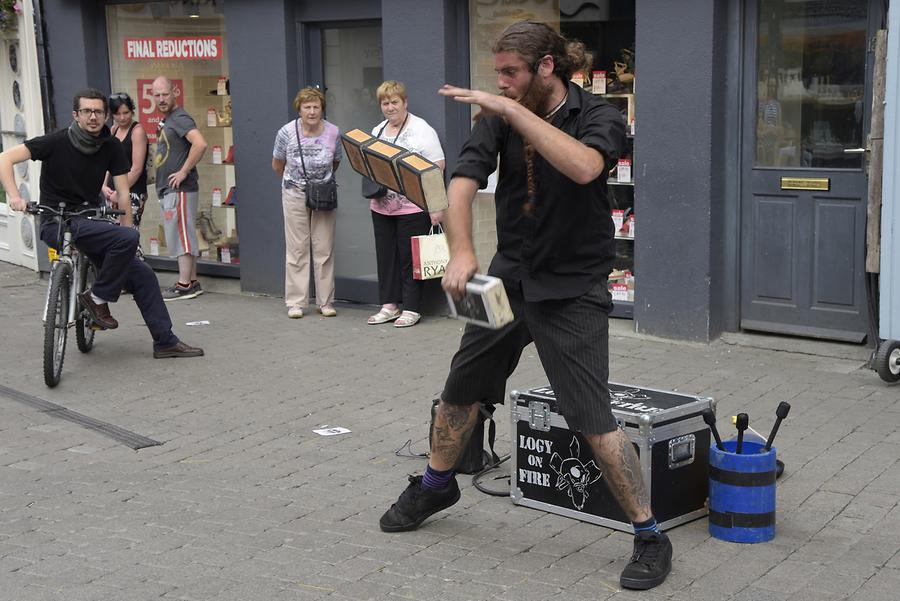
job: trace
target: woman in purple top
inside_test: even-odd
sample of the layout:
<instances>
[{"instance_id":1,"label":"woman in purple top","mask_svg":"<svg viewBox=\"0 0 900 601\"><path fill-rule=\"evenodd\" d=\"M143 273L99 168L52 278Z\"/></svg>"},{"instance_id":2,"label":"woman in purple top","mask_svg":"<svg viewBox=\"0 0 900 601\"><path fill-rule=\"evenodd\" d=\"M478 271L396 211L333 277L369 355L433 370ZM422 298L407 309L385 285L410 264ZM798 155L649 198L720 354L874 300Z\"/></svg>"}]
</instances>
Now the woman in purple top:
<instances>
[{"instance_id":1,"label":"woman in purple top","mask_svg":"<svg viewBox=\"0 0 900 601\"><path fill-rule=\"evenodd\" d=\"M272 167L282 180L282 194L286 249L285 282L285 302L290 318L301 318L309 301L309 273L311 259L314 264L316 299L320 313L326 317L337 316L334 307L334 248L336 211L312 210L306 206L305 187L308 181L326 181L335 173L343 156L338 127L323 118L326 103L324 94L317 88L307 87L298 91L293 104L300 117L283 126L277 133L273 153Z\"/></svg>"}]
</instances>

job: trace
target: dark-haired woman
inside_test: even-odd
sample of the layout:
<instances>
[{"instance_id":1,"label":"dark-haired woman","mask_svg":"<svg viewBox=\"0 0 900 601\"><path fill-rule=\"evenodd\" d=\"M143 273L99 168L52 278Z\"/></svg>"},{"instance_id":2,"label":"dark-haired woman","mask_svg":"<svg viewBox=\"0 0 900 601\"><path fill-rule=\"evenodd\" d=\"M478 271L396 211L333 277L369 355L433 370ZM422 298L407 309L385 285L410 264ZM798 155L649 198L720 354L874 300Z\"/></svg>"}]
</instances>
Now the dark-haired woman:
<instances>
[{"instance_id":1,"label":"dark-haired woman","mask_svg":"<svg viewBox=\"0 0 900 601\"><path fill-rule=\"evenodd\" d=\"M149 149L148 137L142 126L134 120L135 108L134 102L127 93L114 93L109 98L109 110L113 120L112 134L122 142L130 168L127 176L132 206L133 223L134 229L139 229L141 218L147 198L147 183L146 160ZM106 185L102 188L104 194L111 203L115 200L115 190Z\"/></svg>"}]
</instances>

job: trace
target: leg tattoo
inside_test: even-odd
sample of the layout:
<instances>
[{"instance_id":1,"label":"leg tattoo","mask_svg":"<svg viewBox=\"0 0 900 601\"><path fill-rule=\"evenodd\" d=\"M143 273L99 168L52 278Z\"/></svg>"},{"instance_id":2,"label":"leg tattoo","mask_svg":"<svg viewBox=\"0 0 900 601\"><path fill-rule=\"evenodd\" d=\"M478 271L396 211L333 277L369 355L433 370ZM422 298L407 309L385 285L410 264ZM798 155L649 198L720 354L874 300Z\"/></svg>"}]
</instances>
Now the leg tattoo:
<instances>
[{"instance_id":1,"label":"leg tattoo","mask_svg":"<svg viewBox=\"0 0 900 601\"><path fill-rule=\"evenodd\" d=\"M441 471L452 469L455 465L463 449L467 444L476 420L479 405L464 406L452 405L441 401L435 418L432 432L431 455L429 463L433 468Z\"/></svg>"},{"instance_id":2,"label":"leg tattoo","mask_svg":"<svg viewBox=\"0 0 900 601\"><path fill-rule=\"evenodd\" d=\"M586 436L592 448L595 457L603 466L609 488L628 517L633 521L645 521L652 516L649 499L641 471L639 458L628 437L619 427L616 431L601 435L590 435Z\"/></svg>"}]
</instances>

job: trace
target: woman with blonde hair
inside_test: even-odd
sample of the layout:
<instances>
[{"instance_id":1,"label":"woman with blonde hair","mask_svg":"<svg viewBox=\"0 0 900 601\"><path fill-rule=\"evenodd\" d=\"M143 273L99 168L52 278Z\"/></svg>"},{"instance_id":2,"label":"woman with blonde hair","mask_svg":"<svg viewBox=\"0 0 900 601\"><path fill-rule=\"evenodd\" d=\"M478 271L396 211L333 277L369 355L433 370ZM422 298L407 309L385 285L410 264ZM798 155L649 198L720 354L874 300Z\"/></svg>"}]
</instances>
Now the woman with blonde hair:
<instances>
[{"instance_id":1,"label":"woman with blonde hair","mask_svg":"<svg viewBox=\"0 0 900 601\"><path fill-rule=\"evenodd\" d=\"M286 250L285 281L285 300L289 318L302 318L309 301L309 274L311 259L314 269L316 301L323 316L330 317L337 315L334 305L334 248L336 212L310 209L307 205L305 189L308 182L323 182L334 176L342 157L342 151L338 127L324 119L325 97L319 88L305 87L298 92L293 103L299 118L284 125L277 133L273 152L272 167L282 180L282 195Z\"/></svg>"},{"instance_id":2,"label":"woman with blonde hair","mask_svg":"<svg viewBox=\"0 0 900 601\"><path fill-rule=\"evenodd\" d=\"M368 324L375 325L393 321L395 327L409 327L415 325L421 317L420 310L424 282L413 279L412 266L411 237L428 233L431 226L440 223L444 211L428 214L404 196L389 189L383 197L372 199L370 203L375 238L380 310L368 318ZM406 87L399 81L387 80L377 88L377 97L385 119L373 128L372 135L383 138L410 151L417 152L444 169L444 154L436 132L424 119L409 113Z\"/></svg>"}]
</instances>

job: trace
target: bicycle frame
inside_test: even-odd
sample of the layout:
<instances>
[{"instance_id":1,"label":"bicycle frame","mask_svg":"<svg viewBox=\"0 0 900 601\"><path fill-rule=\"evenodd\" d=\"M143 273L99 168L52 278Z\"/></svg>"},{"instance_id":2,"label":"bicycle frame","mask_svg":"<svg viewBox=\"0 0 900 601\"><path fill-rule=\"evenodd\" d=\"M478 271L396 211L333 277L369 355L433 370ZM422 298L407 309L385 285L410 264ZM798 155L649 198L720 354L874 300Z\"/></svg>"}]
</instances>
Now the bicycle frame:
<instances>
[{"instance_id":1,"label":"bicycle frame","mask_svg":"<svg viewBox=\"0 0 900 601\"><path fill-rule=\"evenodd\" d=\"M68 309L67 326L72 328L75 324L77 316L77 306L79 295L84 291L80 289L82 278L82 273L85 268L86 257L74 248L72 255L69 259L70 263L74 263L72 271L73 275L70 286L69 305Z\"/></svg>"},{"instance_id":2,"label":"bicycle frame","mask_svg":"<svg viewBox=\"0 0 900 601\"><path fill-rule=\"evenodd\" d=\"M82 292L79 288L83 270L87 268L83 261L87 260L71 242L72 234L68 224L63 224L63 217L56 217L59 224L57 246L62 251L57 251L57 258L52 262L50 270L50 281L57 266L62 263L66 263L72 266L72 272L73 276L71 280L67 312L67 327L73 327L77 316L77 309L78 295ZM42 321L45 323L49 304L50 285L49 280L45 300Z\"/></svg>"},{"instance_id":3,"label":"bicycle frame","mask_svg":"<svg viewBox=\"0 0 900 601\"><path fill-rule=\"evenodd\" d=\"M75 247L72 241L72 233L69 222L72 216L65 217L57 213L54 217L58 224L56 246L56 258L52 260L49 278L52 282L52 275L59 264L66 263L72 267L72 277L70 286L67 313L67 328L73 327L77 318L79 295L83 292L80 288L84 273L88 268L89 259ZM47 293L41 322L46 322L51 284L48 282ZM120 212L101 209L99 215L110 214L121 214ZM65 205L60 205L60 210L64 209Z\"/></svg>"}]
</instances>

